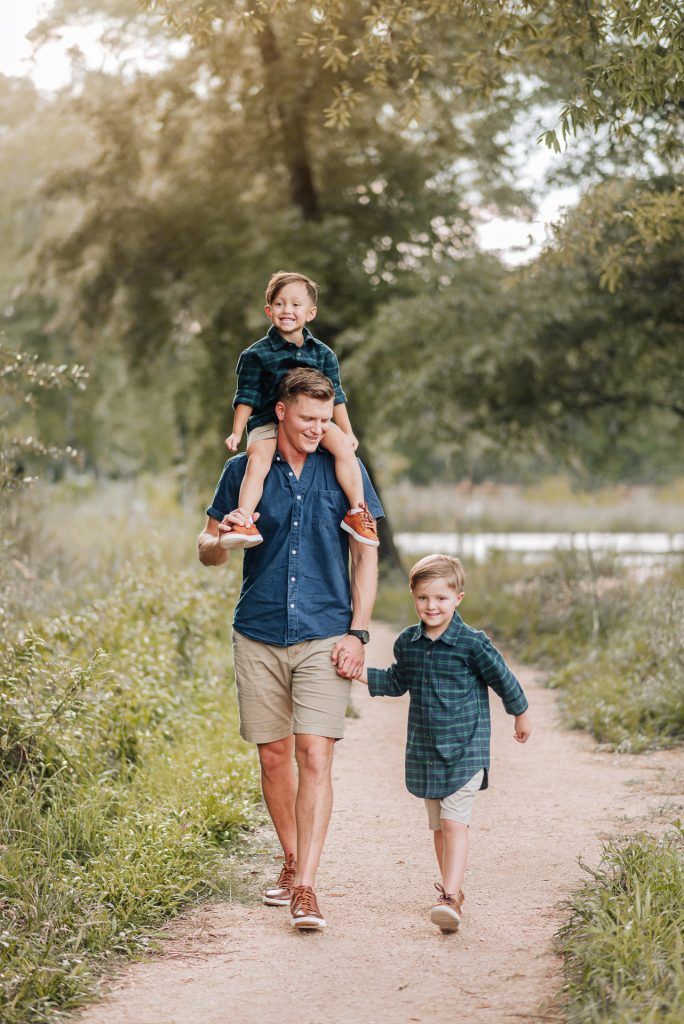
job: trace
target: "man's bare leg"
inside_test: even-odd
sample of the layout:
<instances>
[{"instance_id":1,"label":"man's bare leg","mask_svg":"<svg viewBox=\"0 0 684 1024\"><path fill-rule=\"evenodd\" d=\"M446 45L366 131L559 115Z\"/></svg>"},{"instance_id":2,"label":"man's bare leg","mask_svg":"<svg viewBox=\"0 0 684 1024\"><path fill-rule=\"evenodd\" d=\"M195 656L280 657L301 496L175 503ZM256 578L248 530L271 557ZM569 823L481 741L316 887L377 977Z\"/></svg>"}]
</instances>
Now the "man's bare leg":
<instances>
[{"instance_id":1,"label":"man's bare leg","mask_svg":"<svg viewBox=\"0 0 684 1024\"><path fill-rule=\"evenodd\" d=\"M331 772L334 746L334 739L308 734L295 736L295 754L299 771L299 782L295 807L297 830L297 885L314 886L316 873L323 847L331 814L333 797Z\"/></svg>"},{"instance_id":2,"label":"man's bare leg","mask_svg":"<svg viewBox=\"0 0 684 1024\"><path fill-rule=\"evenodd\" d=\"M297 780L293 758L294 744L294 737L290 736L284 739L269 743L257 745L261 768L261 780L263 795L286 859L290 856L297 856L297 829L295 813L295 805L297 794Z\"/></svg>"}]
</instances>

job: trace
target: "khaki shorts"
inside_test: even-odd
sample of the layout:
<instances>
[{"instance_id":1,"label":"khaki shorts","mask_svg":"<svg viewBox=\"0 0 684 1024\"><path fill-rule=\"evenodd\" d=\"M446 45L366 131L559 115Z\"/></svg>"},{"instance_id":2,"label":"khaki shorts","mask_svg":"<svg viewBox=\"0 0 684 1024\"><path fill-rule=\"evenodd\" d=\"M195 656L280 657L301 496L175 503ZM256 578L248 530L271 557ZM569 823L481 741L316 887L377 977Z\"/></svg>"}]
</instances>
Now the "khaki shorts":
<instances>
[{"instance_id":1,"label":"khaki shorts","mask_svg":"<svg viewBox=\"0 0 684 1024\"><path fill-rule=\"evenodd\" d=\"M277 438L278 426L277 422L270 422L256 427L248 433L247 438L246 447L249 448L255 442Z\"/></svg>"},{"instance_id":2,"label":"khaki shorts","mask_svg":"<svg viewBox=\"0 0 684 1024\"><path fill-rule=\"evenodd\" d=\"M331 653L340 636L309 640L287 647L273 645L253 640L233 629L233 651L241 736L251 743L269 743L296 734L309 734L341 739L344 733L345 715L352 682L338 675L331 661Z\"/></svg>"},{"instance_id":3,"label":"khaki shorts","mask_svg":"<svg viewBox=\"0 0 684 1024\"><path fill-rule=\"evenodd\" d=\"M436 831L441 829L441 820L445 819L455 821L465 825L469 825L475 797L480 788L484 773L481 768L461 789L443 799L425 799L428 816L428 823L431 830Z\"/></svg>"}]
</instances>

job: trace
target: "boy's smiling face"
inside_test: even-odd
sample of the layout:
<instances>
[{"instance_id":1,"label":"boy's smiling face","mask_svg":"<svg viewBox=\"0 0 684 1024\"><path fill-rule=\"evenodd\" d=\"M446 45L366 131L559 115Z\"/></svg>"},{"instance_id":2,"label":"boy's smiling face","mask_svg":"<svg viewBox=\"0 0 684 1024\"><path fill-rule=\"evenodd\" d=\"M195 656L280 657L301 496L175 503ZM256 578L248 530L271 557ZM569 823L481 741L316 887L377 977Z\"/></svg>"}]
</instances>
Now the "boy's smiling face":
<instances>
[{"instance_id":1,"label":"boy's smiling face","mask_svg":"<svg viewBox=\"0 0 684 1024\"><path fill-rule=\"evenodd\" d=\"M427 635L433 639L440 635L449 625L456 609L464 597L464 592L458 592L449 586L446 579L437 577L423 581L417 583L412 593L416 610L421 620L424 624Z\"/></svg>"},{"instance_id":2,"label":"boy's smiling face","mask_svg":"<svg viewBox=\"0 0 684 1024\"><path fill-rule=\"evenodd\" d=\"M306 285L298 281L287 284L277 292L270 305L265 306L266 314L282 336L287 340L302 340L303 327L315 318L317 308L313 303Z\"/></svg>"}]
</instances>

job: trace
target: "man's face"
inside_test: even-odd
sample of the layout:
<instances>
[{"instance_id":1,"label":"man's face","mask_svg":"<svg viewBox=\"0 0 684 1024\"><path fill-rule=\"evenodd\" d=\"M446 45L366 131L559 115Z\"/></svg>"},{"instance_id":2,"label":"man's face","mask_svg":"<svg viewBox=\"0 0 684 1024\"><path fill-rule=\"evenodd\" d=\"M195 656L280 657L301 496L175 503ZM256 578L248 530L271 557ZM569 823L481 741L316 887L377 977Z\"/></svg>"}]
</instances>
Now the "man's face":
<instances>
[{"instance_id":1,"label":"man's face","mask_svg":"<svg viewBox=\"0 0 684 1024\"><path fill-rule=\"evenodd\" d=\"M290 404L278 402L275 409L278 419L280 432L285 434L288 441L297 451L307 454L314 452L331 422L334 405L334 399L320 400L304 395L300 395Z\"/></svg>"},{"instance_id":2,"label":"man's face","mask_svg":"<svg viewBox=\"0 0 684 1024\"><path fill-rule=\"evenodd\" d=\"M313 303L306 286L303 282L293 282L280 289L270 305L265 306L266 314L284 338L301 332L304 326L315 318L317 310Z\"/></svg>"}]
</instances>

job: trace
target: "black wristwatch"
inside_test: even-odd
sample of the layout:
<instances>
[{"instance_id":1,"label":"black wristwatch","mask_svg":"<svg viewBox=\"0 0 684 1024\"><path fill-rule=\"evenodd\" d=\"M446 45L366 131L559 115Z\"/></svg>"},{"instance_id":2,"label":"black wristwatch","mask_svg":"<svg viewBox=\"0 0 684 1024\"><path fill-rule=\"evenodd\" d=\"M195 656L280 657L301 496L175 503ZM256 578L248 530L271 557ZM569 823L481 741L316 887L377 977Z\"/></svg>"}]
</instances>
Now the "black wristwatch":
<instances>
[{"instance_id":1,"label":"black wristwatch","mask_svg":"<svg viewBox=\"0 0 684 1024\"><path fill-rule=\"evenodd\" d=\"M361 641L365 645L369 643L370 637L370 633L366 630L359 630L351 629L347 631L348 635L352 635Z\"/></svg>"}]
</instances>

